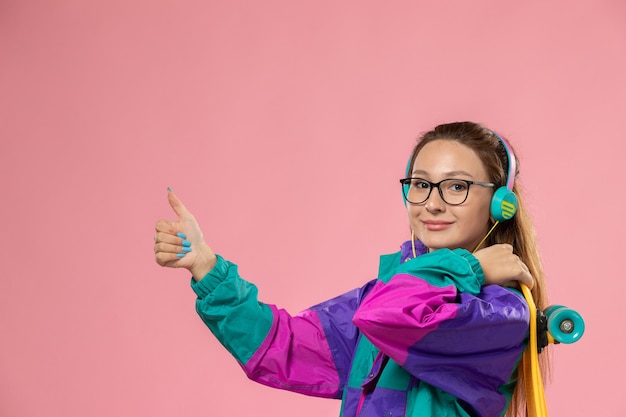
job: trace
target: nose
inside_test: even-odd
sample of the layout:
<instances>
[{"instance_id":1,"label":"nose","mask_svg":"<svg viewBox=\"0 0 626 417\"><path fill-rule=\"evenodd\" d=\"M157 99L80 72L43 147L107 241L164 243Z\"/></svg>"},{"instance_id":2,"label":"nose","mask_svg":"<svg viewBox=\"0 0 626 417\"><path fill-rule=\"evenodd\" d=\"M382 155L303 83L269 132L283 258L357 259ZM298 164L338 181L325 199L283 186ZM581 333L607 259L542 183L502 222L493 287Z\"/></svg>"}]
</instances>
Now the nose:
<instances>
[{"instance_id":1,"label":"nose","mask_svg":"<svg viewBox=\"0 0 626 417\"><path fill-rule=\"evenodd\" d=\"M441 196L439 187L438 185L436 190L433 188L427 200L425 201L424 206L427 211L431 213L436 212L441 212L445 210L446 205Z\"/></svg>"}]
</instances>

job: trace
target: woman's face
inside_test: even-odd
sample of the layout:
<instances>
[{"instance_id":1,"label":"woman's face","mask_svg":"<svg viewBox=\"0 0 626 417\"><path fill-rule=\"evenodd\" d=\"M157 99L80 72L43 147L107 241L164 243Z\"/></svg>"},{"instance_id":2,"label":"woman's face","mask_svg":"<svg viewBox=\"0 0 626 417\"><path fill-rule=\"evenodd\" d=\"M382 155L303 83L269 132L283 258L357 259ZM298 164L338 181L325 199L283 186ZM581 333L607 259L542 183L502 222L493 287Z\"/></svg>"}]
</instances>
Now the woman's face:
<instances>
[{"instance_id":1,"label":"woman's face","mask_svg":"<svg viewBox=\"0 0 626 417\"><path fill-rule=\"evenodd\" d=\"M442 200L438 189L434 187L426 202L419 204L407 203L410 224L416 238L431 250L443 248L464 248L472 252L488 232L490 217L490 203L494 188L471 185L466 201L460 205L449 205ZM485 166L474 151L465 145L451 140L439 139L425 145L417 155L410 176L422 178L434 183L451 178L486 182L490 181Z\"/></svg>"}]
</instances>

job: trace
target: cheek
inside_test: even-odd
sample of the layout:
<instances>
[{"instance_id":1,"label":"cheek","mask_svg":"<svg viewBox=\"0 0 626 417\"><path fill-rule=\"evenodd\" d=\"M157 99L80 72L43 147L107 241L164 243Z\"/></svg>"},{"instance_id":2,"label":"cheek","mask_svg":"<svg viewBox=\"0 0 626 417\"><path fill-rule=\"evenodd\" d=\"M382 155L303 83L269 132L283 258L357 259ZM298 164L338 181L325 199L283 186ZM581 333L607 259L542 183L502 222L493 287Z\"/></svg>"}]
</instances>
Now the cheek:
<instances>
[{"instance_id":1,"label":"cheek","mask_svg":"<svg viewBox=\"0 0 626 417\"><path fill-rule=\"evenodd\" d=\"M467 218L474 219L474 223L476 228L481 230L489 227L491 220L490 205L490 201L488 202L477 206L473 213L469 214Z\"/></svg>"},{"instance_id":2,"label":"cheek","mask_svg":"<svg viewBox=\"0 0 626 417\"><path fill-rule=\"evenodd\" d=\"M410 222L414 222L417 215L419 215L421 211L423 208L423 206L409 205L407 207L407 214Z\"/></svg>"}]
</instances>

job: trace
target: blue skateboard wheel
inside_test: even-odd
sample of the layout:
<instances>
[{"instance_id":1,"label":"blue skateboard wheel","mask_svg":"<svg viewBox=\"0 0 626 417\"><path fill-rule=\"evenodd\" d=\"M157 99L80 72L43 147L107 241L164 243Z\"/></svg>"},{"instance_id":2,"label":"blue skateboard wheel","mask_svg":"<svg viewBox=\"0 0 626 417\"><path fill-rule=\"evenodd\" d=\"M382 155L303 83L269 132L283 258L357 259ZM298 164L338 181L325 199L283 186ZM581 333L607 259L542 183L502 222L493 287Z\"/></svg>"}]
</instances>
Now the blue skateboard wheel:
<instances>
[{"instance_id":1,"label":"blue skateboard wheel","mask_svg":"<svg viewBox=\"0 0 626 417\"><path fill-rule=\"evenodd\" d=\"M585 329L585 324L581 315L574 310L560 306L556 306L553 308L548 308L546 311L548 330L554 339L558 342L567 344L577 342L582 336Z\"/></svg>"}]
</instances>

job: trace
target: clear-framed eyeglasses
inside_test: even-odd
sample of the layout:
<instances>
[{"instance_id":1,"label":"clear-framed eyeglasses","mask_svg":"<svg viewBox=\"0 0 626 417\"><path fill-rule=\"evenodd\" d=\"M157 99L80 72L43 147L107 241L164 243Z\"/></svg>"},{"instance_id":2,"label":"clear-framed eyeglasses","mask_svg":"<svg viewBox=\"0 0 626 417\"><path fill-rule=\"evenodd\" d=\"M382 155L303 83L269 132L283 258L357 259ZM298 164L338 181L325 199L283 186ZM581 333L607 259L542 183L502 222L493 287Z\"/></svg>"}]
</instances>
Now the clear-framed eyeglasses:
<instances>
[{"instance_id":1,"label":"clear-framed eyeglasses","mask_svg":"<svg viewBox=\"0 0 626 417\"><path fill-rule=\"evenodd\" d=\"M401 179L403 194L406 201L413 204L421 204L427 201L431 194L432 190L436 187L442 200L449 205L459 205L465 202L469 194L470 185L476 185L484 187L495 187L495 183L473 181L461 179L445 179L439 182L434 183L422 178L415 178L411 177Z\"/></svg>"}]
</instances>

